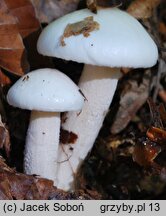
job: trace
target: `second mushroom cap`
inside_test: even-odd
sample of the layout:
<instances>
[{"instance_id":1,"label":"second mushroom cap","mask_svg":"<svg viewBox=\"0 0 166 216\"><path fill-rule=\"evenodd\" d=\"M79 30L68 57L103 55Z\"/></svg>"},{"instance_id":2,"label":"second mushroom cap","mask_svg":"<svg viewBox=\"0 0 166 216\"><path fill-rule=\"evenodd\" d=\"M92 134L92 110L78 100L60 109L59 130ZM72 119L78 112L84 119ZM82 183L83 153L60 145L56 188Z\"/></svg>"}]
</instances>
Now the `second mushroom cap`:
<instances>
[{"instance_id":1,"label":"second mushroom cap","mask_svg":"<svg viewBox=\"0 0 166 216\"><path fill-rule=\"evenodd\" d=\"M56 112L61 112L77 110L81 110L84 102L84 98L82 96L78 87L74 84L72 80L64 74L59 71L54 69L50 69L46 68L47 69L40 69L29 73L18 80L10 89L8 93L7 98L9 104L23 109L43 111Z\"/></svg>"}]
</instances>

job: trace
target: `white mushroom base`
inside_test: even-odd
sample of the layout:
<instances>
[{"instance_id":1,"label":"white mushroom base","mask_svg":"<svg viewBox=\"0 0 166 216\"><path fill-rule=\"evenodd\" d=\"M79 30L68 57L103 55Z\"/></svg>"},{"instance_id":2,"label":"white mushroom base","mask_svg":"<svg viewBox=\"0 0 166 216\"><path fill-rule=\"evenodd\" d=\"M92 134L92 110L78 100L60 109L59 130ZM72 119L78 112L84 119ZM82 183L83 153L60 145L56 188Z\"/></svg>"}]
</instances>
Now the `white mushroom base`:
<instances>
[{"instance_id":1,"label":"white mushroom base","mask_svg":"<svg viewBox=\"0 0 166 216\"><path fill-rule=\"evenodd\" d=\"M57 158L59 141L60 119L60 114L57 112L48 112L32 111L29 126L27 133L26 143L24 155L24 170L26 174L35 174L40 176L54 181L55 184L56 180L56 176Z\"/></svg>"},{"instance_id":2,"label":"white mushroom base","mask_svg":"<svg viewBox=\"0 0 166 216\"><path fill-rule=\"evenodd\" d=\"M100 129L102 126L105 117L107 113L116 89L118 80L121 74L119 68L114 68L100 67L88 65L85 65L82 74L79 84L81 90L85 96L87 100L84 105L81 113L75 112L68 112L66 120L63 125L63 129L70 131L76 134L78 138L74 144L69 144L61 145L59 149L58 160L59 162L57 170L57 187L66 190L72 190L74 187L74 177L80 165L82 160L84 160L88 153L92 148ZM70 150L72 146L73 150Z\"/></svg>"}]
</instances>

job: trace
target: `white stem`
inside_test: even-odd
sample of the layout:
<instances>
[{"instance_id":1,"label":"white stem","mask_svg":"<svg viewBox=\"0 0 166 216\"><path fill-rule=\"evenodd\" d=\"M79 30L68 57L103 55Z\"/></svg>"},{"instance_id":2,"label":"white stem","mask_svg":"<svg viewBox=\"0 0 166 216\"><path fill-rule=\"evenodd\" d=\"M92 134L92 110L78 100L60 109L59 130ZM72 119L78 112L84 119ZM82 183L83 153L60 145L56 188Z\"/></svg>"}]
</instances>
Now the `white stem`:
<instances>
[{"instance_id":1,"label":"white stem","mask_svg":"<svg viewBox=\"0 0 166 216\"><path fill-rule=\"evenodd\" d=\"M24 155L24 170L26 174L36 174L41 176L42 177L50 179L54 181L55 184L56 180L56 174L57 160L59 140L60 124L60 114L57 112L48 112L32 111L29 126L27 133L26 143Z\"/></svg>"},{"instance_id":2,"label":"white stem","mask_svg":"<svg viewBox=\"0 0 166 216\"><path fill-rule=\"evenodd\" d=\"M57 187L66 190L70 190L73 188L74 178L74 173L76 173L80 165L82 160L84 160L88 153L91 149L96 139L102 125L105 117L107 113L116 89L118 80L120 77L120 71L118 67L113 69L105 67L100 67L88 65L85 65L82 74L79 84L79 86L86 98L85 104L80 115L76 112L70 112L67 114L67 118L62 127L66 130L71 131L76 134L78 138L74 144L70 145L71 144L62 145L59 149L58 159L59 163L57 171ZM73 150L70 150L72 146Z\"/></svg>"}]
</instances>

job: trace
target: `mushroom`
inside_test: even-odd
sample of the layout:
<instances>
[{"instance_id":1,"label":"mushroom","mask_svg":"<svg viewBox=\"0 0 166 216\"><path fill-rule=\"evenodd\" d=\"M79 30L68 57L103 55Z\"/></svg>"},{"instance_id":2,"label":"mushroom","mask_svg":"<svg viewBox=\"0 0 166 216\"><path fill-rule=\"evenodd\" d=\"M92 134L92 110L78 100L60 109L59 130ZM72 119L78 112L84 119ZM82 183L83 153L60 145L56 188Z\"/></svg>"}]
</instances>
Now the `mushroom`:
<instances>
[{"instance_id":1,"label":"mushroom","mask_svg":"<svg viewBox=\"0 0 166 216\"><path fill-rule=\"evenodd\" d=\"M57 70L51 69L40 69L31 72L25 75L18 80L9 90L7 96L7 100L10 105L24 109L32 110L31 115L30 121L27 133L25 149L24 154L24 170L26 174L36 174L49 179L53 180L55 185L56 179L56 170L59 140L60 122L60 112L77 110L81 110L84 102L84 99L80 92L78 87L64 74Z\"/></svg>"},{"instance_id":2,"label":"mushroom","mask_svg":"<svg viewBox=\"0 0 166 216\"><path fill-rule=\"evenodd\" d=\"M69 190L73 188L74 177L82 161L91 149L102 125L106 114L107 113L116 89L118 80L121 76L120 67L135 68L142 68L151 67L156 64L158 57L158 50L156 45L145 29L136 19L127 13L116 8L98 9L97 15L87 9L83 9L69 14L56 20L50 24L44 29L39 38L37 44L38 52L47 56L52 56L64 59L85 63L83 71L79 82L79 86L81 90L85 95L87 99L79 116L76 112L68 113L63 128L76 134L78 138L73 146L73 152L70 151L70 145L62 145L59 155L59 161L66 161L58 165L57 183L57 187L62 189Z\"/></svg>"}]
</instances>

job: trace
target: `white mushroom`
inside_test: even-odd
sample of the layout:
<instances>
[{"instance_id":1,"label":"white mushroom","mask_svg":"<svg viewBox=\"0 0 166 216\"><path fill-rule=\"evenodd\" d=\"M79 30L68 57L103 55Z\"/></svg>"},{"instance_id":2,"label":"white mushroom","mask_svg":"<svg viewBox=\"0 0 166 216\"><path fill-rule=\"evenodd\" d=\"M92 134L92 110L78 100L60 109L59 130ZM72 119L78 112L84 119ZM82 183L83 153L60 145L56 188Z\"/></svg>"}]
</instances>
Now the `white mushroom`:
<instances>
[{"instance_id":1,"label":"white mushroom","mask_svg":"<svg viewBox=\"0 0 166 216\"><path fill-rule=\"evenodd\" d=\"M77 134L78 138L73 146L72 154L70 150L70 145L63 145L60 151L59 161L66 161L59 164L57 178L57 187L67 190L72 188L72 186L74 179L74 173L76 173L82 161L91 149L94 143L110 105L115 92L118 80L120 76L120 67L128 67L132 68L151 67L156 64L158 57L158 51L155 43L140 23L130 15L116 8L108 9L99 9L96 15L94 14L87 9L80 10L69 14L53 22L44 29L39 38L37 47L39 52L44 55L53 56L67 60L71 60L84 63L85 65L79 82L79 86L87 99L82 111L79 116L74 112L68 113L66 122L63 124L63 128L76 134ZM90 17L94 18L90 25L98 26L95 28L89 28L88 32L84 32L84 22L86 19L85 26L85 30ZM64 33L68 25L68 34ZM80 29L80 33L79 32L71 32Z\"/></svg>"},{"instance_id":2,"label":"white mushroom","mask_svg":"<svg viewBox=\"0 0 166 216\"><path fill-rule=\"evenodd\" d=\"M18 80L10 89L7 95L7 100L10 105L24 109L32 110L31 115L29 126L27 133L25 150L24 167L25 173L30 174L36 174L41 176L52 180L56 183L56 170L58 151L59 140L60 122L60 112L77 110L81 110L84 100L83 96L80 94L79 89L66 75L56 70L50 69L40 69L25 75Z\"/></svg>"}]
</instances>

